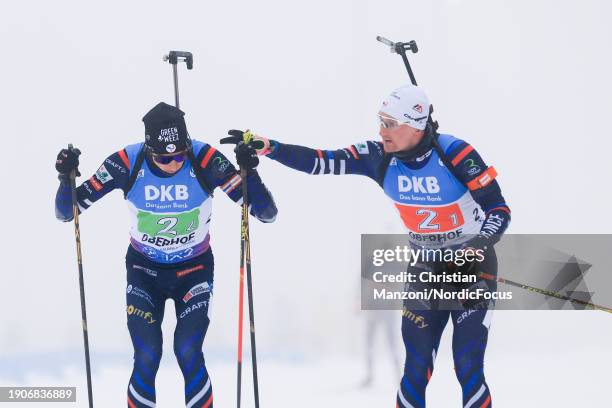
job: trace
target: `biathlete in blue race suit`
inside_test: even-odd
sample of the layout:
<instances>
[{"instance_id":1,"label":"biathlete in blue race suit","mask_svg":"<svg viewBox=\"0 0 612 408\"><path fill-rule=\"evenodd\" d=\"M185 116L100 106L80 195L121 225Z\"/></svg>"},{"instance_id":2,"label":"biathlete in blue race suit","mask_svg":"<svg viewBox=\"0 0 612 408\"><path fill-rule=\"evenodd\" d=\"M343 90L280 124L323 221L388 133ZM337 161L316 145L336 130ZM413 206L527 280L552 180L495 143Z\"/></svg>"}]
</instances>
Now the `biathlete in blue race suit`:
<instances>
[{"instance_id":1,"label":"biathlete in blue race suit","mask_svg":"<svg viewBox=\"0 0 612 408\"><path fill-rule=\"evenodd\" d=\"M510 210L501 193L494 168L486 165L477 151L467 142L447 134L437 136L429 121L430 103L423 90L413 84L396 89L383 103L379 112L381 141L367 141L336 150L323 150L282 143L256 135L257 152L294 169L313 175L331 174L336 175L354 174L368 177L376 181L394 204L407 230L410 244L421 249L470 248L483 250L486 255L483 265L492 276L496 274L497 264L493 247L507 228L510 220ZM475 305L462 310L411 310L405 301L402 316L402 335L406 351L405 367L396 400L397 407L410 408L425 408L425 390L433 369L433 365L443 330L451 315L454 324L453 351L457 377L463 389L463 404L465 408L491 408L491 395L484 376L484 357L492 310ZM491 290L495 290L495 283L485 285Z\"/></svg>"},{"instance_id":2,"label":"biathlete in blue race suit","mask_svg":"<svg viewBox=\"0 0 612 408\"><path fill-rule=\"evenodd\" d=\"M208 144L190 139L186 129L183 111L161 102L143 117L147 141L128 146L106 158L95 174L77 188L77 203L81 213L112 190L122 190L130 211L132 222L130 233L131 240L126 257L127 278L126 295L127 322L134 349L134 363L127 393L127 407L155 407L155 379L162 353L162 334L161 327L166 299L172 299L175 304L177 323L174 335L174 351L184 378L186 407L213 407L212 387L201 347L210 321L208 313L212 296L214 264L209 232L212 210L212 191L218 187L238 204L242 203L241 176L224 155ZM248 200L251 214L263 222L274 222L277 212L274 201L255 169L259 161L253 148L247 144L239 144L235 150L238 164L247 169ZM58 154L56 165L60 181L55 203L57 219L69 222L73 217L69 176L71 171L78 171L78 151L65 149Z\"/></svg>"}]
</instances>

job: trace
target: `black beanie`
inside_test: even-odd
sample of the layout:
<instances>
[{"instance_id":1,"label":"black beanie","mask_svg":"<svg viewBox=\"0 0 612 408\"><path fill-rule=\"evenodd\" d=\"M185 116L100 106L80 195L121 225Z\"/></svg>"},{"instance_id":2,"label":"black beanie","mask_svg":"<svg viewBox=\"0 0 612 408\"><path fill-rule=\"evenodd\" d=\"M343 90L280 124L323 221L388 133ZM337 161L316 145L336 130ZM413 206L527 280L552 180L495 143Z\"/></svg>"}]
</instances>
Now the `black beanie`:
<instances>
[{"instance_id":1,"label":"black beanie","mask_svg":"<svg viewBox=\"0 0 612 408\"><path fill-rule=\"evenodd\" d=\"M161 101L142 118L145 126L145 143L152 152L158 154L167 154L186 150L190 145L183 112L179 109Z\"/></svg>"}]
</instances>

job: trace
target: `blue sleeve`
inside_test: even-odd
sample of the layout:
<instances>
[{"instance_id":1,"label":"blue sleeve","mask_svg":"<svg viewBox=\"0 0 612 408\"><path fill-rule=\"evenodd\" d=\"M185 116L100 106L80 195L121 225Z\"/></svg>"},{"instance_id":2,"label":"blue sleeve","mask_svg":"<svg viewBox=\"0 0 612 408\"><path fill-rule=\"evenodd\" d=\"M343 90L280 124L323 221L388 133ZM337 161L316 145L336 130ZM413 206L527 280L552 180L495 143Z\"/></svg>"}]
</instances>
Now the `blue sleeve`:
<instances>
[{"instance_id":1,"label":"blue sleeve","mask_svg":"<svg viewBox=\"0 0 612 408\"><path fill-rule=\"evenodd\" d=\"M478 203L485 213L485 219L481 228L480 234L486 236L494 242L498 241L509 225L511 218L511 212L502 194L500 186L496 179L497 173L493 167L487 166L478 152L469 144L461 140L457 140L447 148L447 157L454 167L454 172L463 184L467 186L474 200Z\"/></svg>"},{"instance_id":2,"label":"blue sleeve","mask_svg":"<svg viewBox=\"0 0 612 408\"><path fill-rule=\"evenodd\" d=\"M242 204L242 180L239 173L234 166L222 153L211 146L207 145L202 149L198 155L198 162L203 171L204 178L206 182L213 190L218 187L225 193L235 202L240 205ZM247 177L247 191L250 214L259 220L265 223L269 223L274 221L278 211L272 195L263 183L259 175L256 171L251 171Z\"/></svg>"},{"instance_id":3,"label":"blue sleeve","mask_svg":"<svg viewBox=\"0 0 612 408\"><path fill-rule=\"evenodd\" d=\"M123 189L127 184L129 177L129 163L121 156L121 152L125 158L125 153L122 151L110 155L90 178L77 187L77 204L80 214L88 208L95 202L111 191L118 188ZM69 181L67 178L61 178L59 187L56 194L55 205L55 210L56 218L64 222L72 220L73 216L71 192Z\"/></svg>"},{"instance_id":4,"label":"blue sleeve","mask_svg":"<svg viewBox=\"0 0 612 408\"><path fill-rule=\"evenodd\" d=\"M326 150L314 149L302 146L286 144L271 140L271 152L266 156L284 165L299 171L314 175L329 174L339 175L350 174L362 175L377 180L377 176L384 157L384 151L380 142L370 141L355 144L343 149L333 150Z\"/></svg>"}]
</instances>

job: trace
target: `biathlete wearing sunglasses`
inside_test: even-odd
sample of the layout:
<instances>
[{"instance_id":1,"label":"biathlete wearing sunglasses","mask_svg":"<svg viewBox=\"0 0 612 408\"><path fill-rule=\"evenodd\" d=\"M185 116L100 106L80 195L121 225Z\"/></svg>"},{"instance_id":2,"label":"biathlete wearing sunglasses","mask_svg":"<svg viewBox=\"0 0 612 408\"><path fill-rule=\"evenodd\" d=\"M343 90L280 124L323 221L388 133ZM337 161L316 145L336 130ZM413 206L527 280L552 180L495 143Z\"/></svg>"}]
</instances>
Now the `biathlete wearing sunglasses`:
<instances>
[{"instance_id":1,"label":"biathlete wearing sunglasses","mask_svg":"<svg viewBox=\"0 0 612 408\"><path fill-rule=\"evenodd\" d=\"M433 143L435 134L428 120L430 105L426 94L418 86L409 85L396 89L383 103L379 112L381 141L367 141L336 150L323 150L282 143L259 136L254 137L263 148L258 148L258 153L291 168L314 175L362 175L376 181L394 204L407 231L409 240L416 248L437 249L468 247L485 251L485 260L481 265L491 276L496 274L497 262L493 247L507 228L510 220L510 211L501 193L494 168L487 166L476 150L466 142L451 135L442 134L437 138L443 158ZM484 357L492 311L481 305L464 306L467 310L413 310L404 302L402 332L406 353L405 370L396 399L397 407L408 408L425 408L425 390L431 376L442 333L449 319L453 320L453 352L456 374L463 391L463 406L467 408L490 408L492 403L490 392L484 376ZM495 291L495 284L480 280L475 286L484 285L491 291Z\"/></svg>"},{"instance_id":2,"label":"biathlete wearing sunglasses","mask_svg":"<svg viewBox=\"0 0 612 408\"><path fill-rule=\"evenodd\" d=\"M194 169L196 165L211 191L218 187L238 204L242 204L241 179L234 165L220 152L206 143L189 140L181 111L169 105L161 103L144 117L147 142L130 145L106 158L97 172L77 188L77 202L81 212L110 192L117 189L123 190L132 218L132 224L130 232L132 248L151 261L167 264L188 260L205 252L209 245L209 226L212 209L212 196L200 187ZM271 196L254 169L250 169L248 178L250 214L264 222L274 221L276 209ZM68 183L62 183L57 196L57 216L65 220L73 219ZM129 192L126 188L138 155L143 147L147 153ZM186 153L191 144L197 164L190 163ZM75 154L64 150L63 154Z\"/></svg>"},{"instance_id":3,"label":"biathlete wearing sunglasses","mask_svg":"<svg viewBox=\"0 0 612 408\"><path fill-rule=\"evenodd\" d=\"M161 326L166 299L174 299L177 322L174 338L174 350L185 381L185 405L212 408L212 386L204 361L202 346L209 323L208 313L212 296L214 260L211 248L209 227L212 213L212 191L218 187L238 204L242 203L241 177L232 163L211 145L188 138L183 111L161 102L144 117L146 141L128 146L106 158L95 174L77 188L77 203L81 213L114 189L122 189L131 215L130 243L126 257L127 278L126 303L127 321L134 349L134 366L127 390L127 407L155 407L155 378L161 358L162 348ZM251 215L263 222L274 222L277 211L274 201L255 169L258 161L252 146L241 144L235 150L238 163L247 169L248 199ZM71 171L78 171L78 152L65 149L59 153L56 164L61 182L56 197L56 217L64 221L72 220L71 193L68 178ZM137 164L140 153L144 151L144 160ZM205 183L198 181L198 171ZM193 164L189 157L197 158ZM194 156L187 154L191 148Z\"/></svg>"}]
</instances>

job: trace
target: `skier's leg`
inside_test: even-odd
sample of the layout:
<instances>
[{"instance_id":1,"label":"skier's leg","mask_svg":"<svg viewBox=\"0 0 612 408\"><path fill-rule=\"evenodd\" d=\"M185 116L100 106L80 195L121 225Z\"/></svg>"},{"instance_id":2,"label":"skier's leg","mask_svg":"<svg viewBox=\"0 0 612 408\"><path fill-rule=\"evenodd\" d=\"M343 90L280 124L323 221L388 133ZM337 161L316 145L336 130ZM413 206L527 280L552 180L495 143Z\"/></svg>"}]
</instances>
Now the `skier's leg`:
<instances>
[{"instance_id":1,"label":"skier's leg","mask_svg":"<svg viewBox=\"0 0 612 408\"><path fill-rule=\"evenodd\" d=\"M162 334L161 327L164 311L164 297L156 290L153 277L143 272L143 266L130 262L129 257L126 262L128 273L128 285L126 290L127 322L134 349L134 364L128 387L128 408L155 407L155 379L162 355ZM150 268L145 268L151 272Z\"/></svg>"},{"instance_id":2,"label":"skier's leg","mask_svg":"<svg viewBox=\"0 0 612 408\"><path fill-rule=\"evenodd\" d=\"M484 359L493 310L494 303L485 304L487 308L475 310L454 310L451 315L454 327L453 336L453 352L456 375L462 387L464 407L491 408L492 404L490 391L484 377ZM485 255L484 263L477 265L478 269L497 276L497 261L494 249L490 249ZM493 281L487 281L486 286L490 292L497 291L497 284Z\"/></svg>"},{"instance_id":3,"label":"skier's leg","mask_svg":"<svg viewBox=\"0 0 612 408\"><path fill-rule=\"evenodd\" d=\"M397 397L397 407L404 408L424 408L426 387L432 374L435 359L443 330L448 320L449 312L436 310L418 310L412 311L404 308L402 315L402 335L406 352L404 371Z\"/></svg>"},{"instance_id":4,"label":"skier's leg","mask_svg":"<svg viewBox=\"0 0 612 408\"><path fill-rule=\"evenodd\" d=\"M456 375L462 387L464 408L491 408L491 395L484 374L484 359L492 310L482 310L452 311L452 318L454 327L453 338L453 352Z\"/></svg>"},{"instance_id":5,"label":"skier's leg","mask_svg":"<svg viewBox=\"0 0 612 408\"><path fill-rule=\"evenodd\" d=\"M211 251L207 251L202 259L198 258L198 264L189 266L191 270L200 266L204 267L179 279L179 285L176 291L175 302L177 318L177 324L174 335L174 351L184 378L185 386L185 402L187 407L212 408L213 398L211 381L206 368L202 348L204 339L210 321L208 313L212 297L213 279L213 263Z\"/></svg>"}]
</instances>

